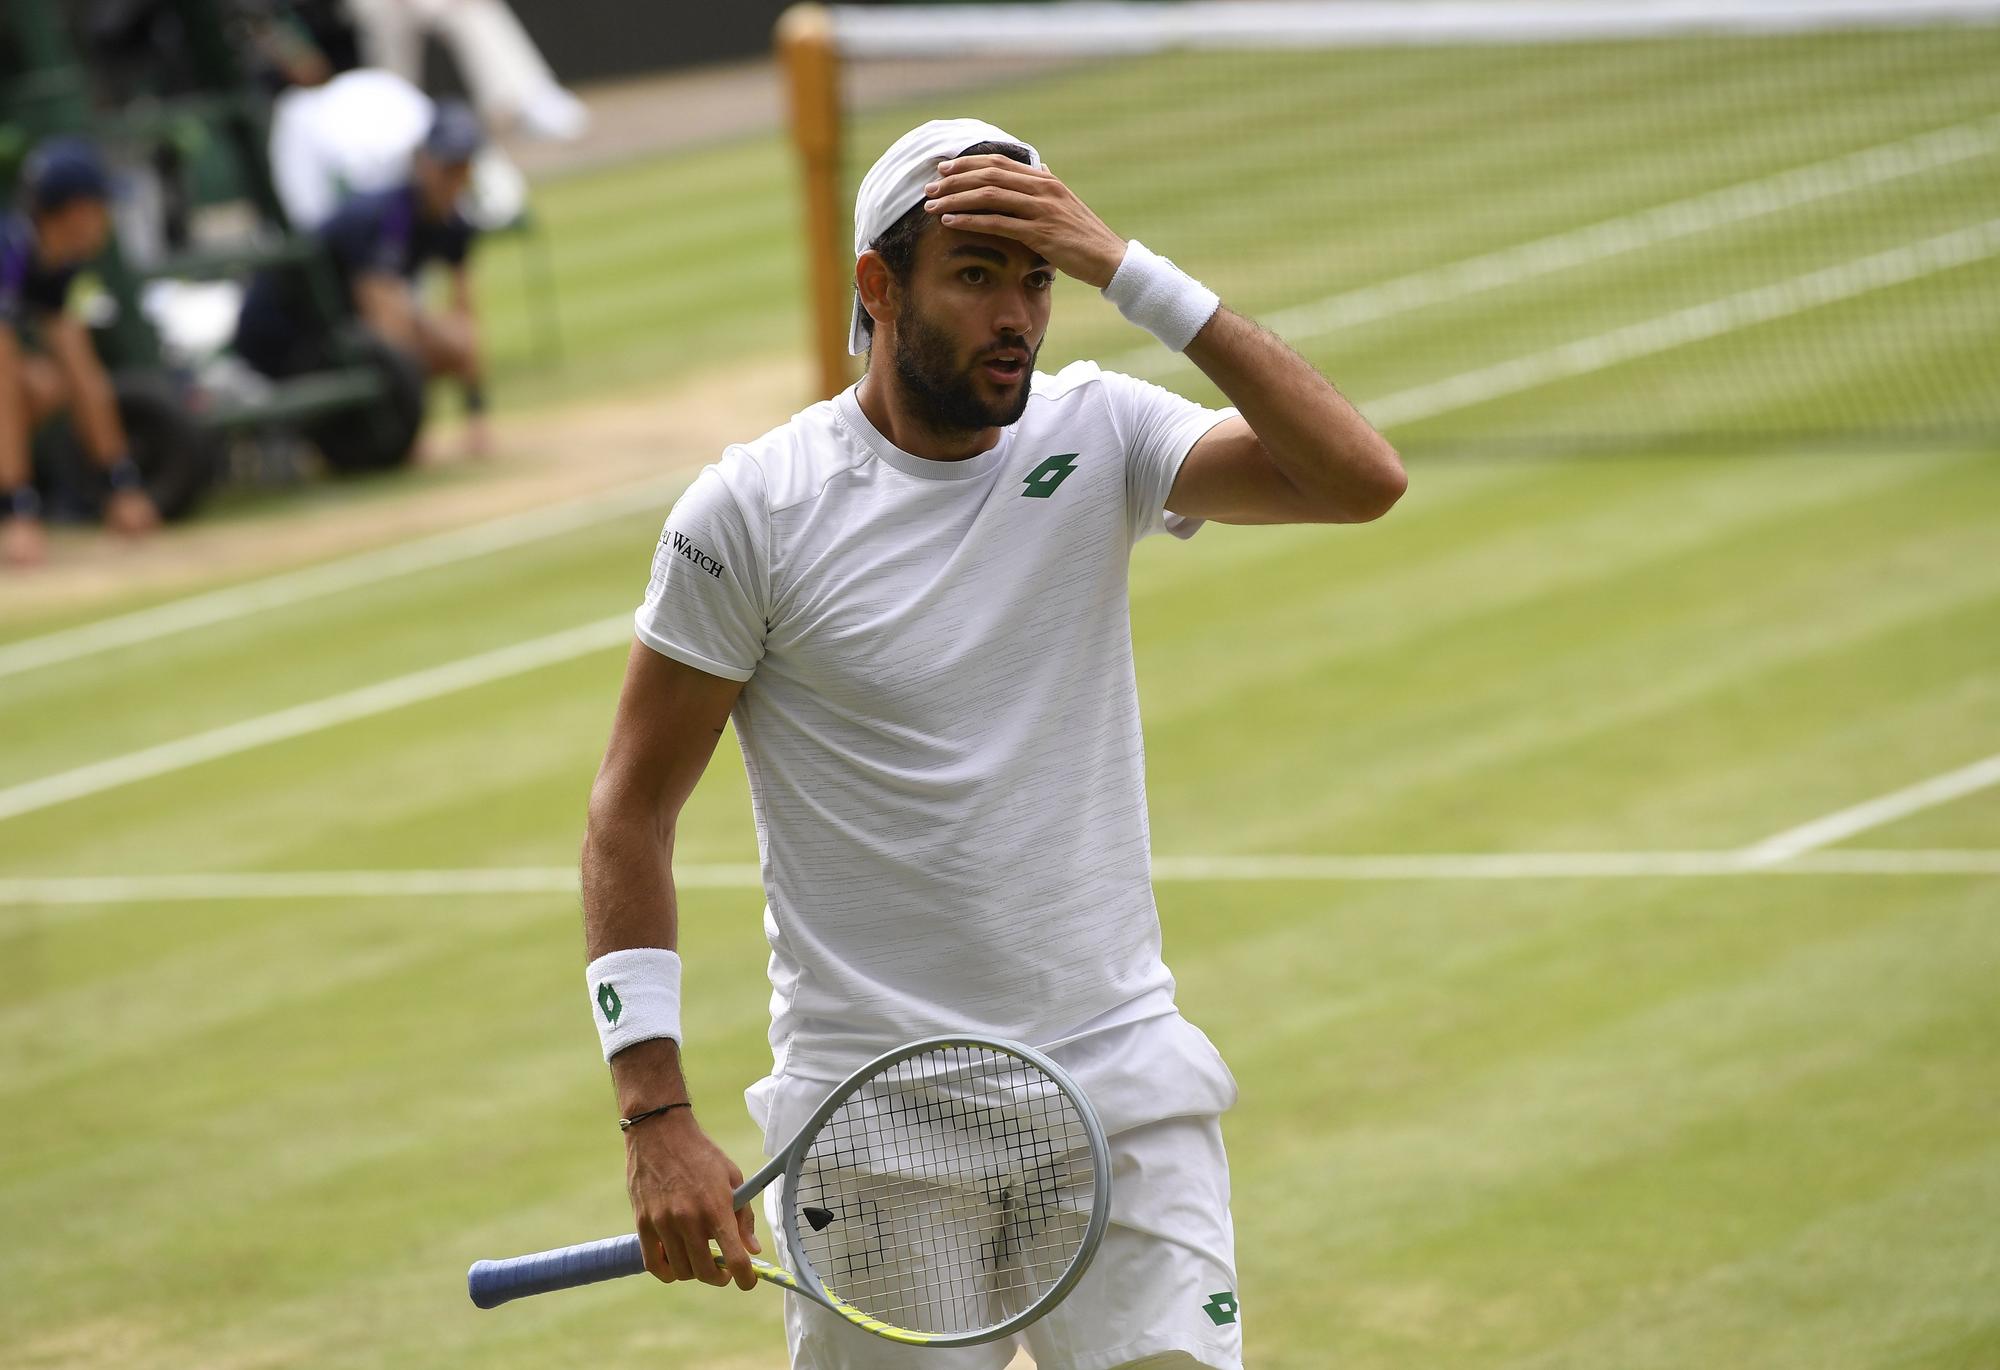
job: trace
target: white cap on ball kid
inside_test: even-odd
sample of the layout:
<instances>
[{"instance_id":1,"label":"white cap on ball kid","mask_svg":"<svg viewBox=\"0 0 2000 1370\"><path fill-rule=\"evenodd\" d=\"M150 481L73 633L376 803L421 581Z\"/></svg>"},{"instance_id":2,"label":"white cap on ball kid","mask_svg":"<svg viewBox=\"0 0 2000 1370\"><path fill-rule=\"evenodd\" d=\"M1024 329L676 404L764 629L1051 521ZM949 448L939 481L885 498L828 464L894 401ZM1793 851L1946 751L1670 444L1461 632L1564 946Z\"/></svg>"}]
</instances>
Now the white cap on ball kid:
<instances>
[{"instance_id":1,"label":"white cap on ball kid","mask_svg":"<svg viewBox=\"0 0 2000 1370\"><path fill-rule=\"evenodd\" d=\"M987 122L973 119L930 120L905 134L887 149L862 179L855 204L855 253L857 260L877 237L924 200L923 187L936 178L936 163L960 155L967 148L986 141L1018 145L1028 152L1031 165L1039 168L1043 163L1035 147ZM864 311L857 292L851 315L849 349L853 356L867 352L870 340L862 325Z\"/></svg>"}]
</instances>

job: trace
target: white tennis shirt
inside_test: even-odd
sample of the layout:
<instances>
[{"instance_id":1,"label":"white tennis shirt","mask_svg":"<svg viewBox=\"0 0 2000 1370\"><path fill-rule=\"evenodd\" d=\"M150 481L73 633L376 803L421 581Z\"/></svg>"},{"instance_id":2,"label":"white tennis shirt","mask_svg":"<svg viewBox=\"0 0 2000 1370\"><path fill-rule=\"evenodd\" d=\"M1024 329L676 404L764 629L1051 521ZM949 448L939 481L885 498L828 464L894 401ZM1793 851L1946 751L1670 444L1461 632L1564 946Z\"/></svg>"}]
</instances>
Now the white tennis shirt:
<instances>
[{"instance_id":1,"label":"white tennis shirt","mask_svg":"<svg viewBox=\"0 0 2000 1370\"><path fill-rule=\"evenodd\" d=\"M1235 411L1213 411L1147 383L1082 363L1034 379L1026 412L989 451L955 463L923 459L895 448L866 420L852 388L707 466L669 514L635 630L651 649L704 671L747 683L732 714L748 771L767 905L775 1072L833 1080L885 1048L931 1033L975 1031L1042 1044L1175 1011L1152 893L1142 740L1128 614L1128 554L1143 535L1196 530L1163 509L1181 462L1197 438Z\"/></svg>"}]
</instances>

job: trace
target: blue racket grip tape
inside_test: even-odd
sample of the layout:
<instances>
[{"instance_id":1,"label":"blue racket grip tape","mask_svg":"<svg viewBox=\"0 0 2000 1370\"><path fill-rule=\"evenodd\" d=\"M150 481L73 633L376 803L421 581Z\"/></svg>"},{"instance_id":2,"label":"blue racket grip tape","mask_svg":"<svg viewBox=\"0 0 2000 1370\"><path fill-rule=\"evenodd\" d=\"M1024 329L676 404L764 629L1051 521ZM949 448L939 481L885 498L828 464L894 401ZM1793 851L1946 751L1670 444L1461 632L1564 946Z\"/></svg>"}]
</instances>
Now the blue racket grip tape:
<instances>
[{"instance_id":1,"label":"blue racket grip tape","mask_svg":"<svg viewBox=\"0 0 2000 1370\"><path fill-rule=\"evenodd\" d=\"M483 1260L473 1263L467 1274L468 1291L474 1305L486 1310L513 1299L644 1273L645 1267L639 1236L629 1234L503 1260Z\"/></svg>"}]
</instances>

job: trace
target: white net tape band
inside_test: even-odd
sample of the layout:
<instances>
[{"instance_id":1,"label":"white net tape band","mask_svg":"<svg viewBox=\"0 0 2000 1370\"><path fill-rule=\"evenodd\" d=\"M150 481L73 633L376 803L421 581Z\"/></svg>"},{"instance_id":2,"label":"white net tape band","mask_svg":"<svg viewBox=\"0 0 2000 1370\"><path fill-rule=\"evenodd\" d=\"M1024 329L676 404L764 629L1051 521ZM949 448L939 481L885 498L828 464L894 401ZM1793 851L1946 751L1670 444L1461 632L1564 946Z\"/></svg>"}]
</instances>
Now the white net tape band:
<instances>
[{"instance_id":1,"label":"white net tape band","mask_svg":"<svg viewBox=\"0 0 2000 1370\"><path fill-rule=\"evenodd\" d=\"M1212 3L1159 4L1089 0L1085 3L831 7L836 47L850 59L918 57L1133 55L1176 49L1247 49L1571 42L1680 35L1739 35L2000 24L2000 0L1634 0L1611 6L1600 0L1534 0L1506 5L1483 0L1414 0L1410 3Z\"/></svg>"}]
</instances>

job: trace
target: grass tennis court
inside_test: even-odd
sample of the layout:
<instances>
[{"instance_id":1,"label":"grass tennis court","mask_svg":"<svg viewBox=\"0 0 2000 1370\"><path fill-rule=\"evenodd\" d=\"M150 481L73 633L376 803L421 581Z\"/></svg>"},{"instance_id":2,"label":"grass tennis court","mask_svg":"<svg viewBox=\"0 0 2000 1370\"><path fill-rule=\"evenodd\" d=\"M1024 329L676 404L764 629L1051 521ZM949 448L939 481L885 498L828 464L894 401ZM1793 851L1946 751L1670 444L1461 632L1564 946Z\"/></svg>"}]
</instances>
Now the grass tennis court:
<instances>
[{"instance_id":1,"label":"grass tennis court","mask_svg":"<svg viewBox=\"0 0 2000 1370\"><path fill-rule=\"evenodd\" d=\"M1245 1096L1231 1119L1248 1343L1260 1366L1985 1365L2000 1349L1994 1306L2000 876L1766 875L1704 878L1162 882L1159 897L1186 1010L1223 1045ZM2000 477L1990 456L1820 456L1434 464L1394 519L1357 531L1211 529L1188 545L1142 547L1134 603L1160 855L1725 850L2000 750ZM619 1229L620 1147L574 982L581 948L572 896L528 894L63 902L0 909L5 1132L0 1191L10 1366L586 1365L642 1353L699 1366L775 1366L775 1300L621 1285L476 1314L462 1299L470 1259ZM571 860L621 658L616 648L5 821L0 876L560 867ZM643 577L653 520L630 517L601 529L7 682L0 785L22 781L618 612ZM735 1092L762 1067L765 992L755 890L685 890L695 1091L709 1125L742 1156L755 1145ZM682 862L753 861L742 775L726 748L681 833ZM1872 849L1994 848L1990 790L1848 843Z\"/></svg>"},{"instance_id":2,"label":"grass tennis court","mask_svg":"<svg viewBox=\"0 0 2000 1370\"><path fill-rule=\"evenodd\" d=\"M1664 876L1625 854L1727 853L2000 752L2000 451L1780 451L1413 459L1413 492L1387 521L1355 530L1212 528L1187 545L1144 544L1134 563L1134 619L1148 747L1160 903L1183 1006L1232 1061L1244 1099L1229 1118L1247 1351L1258 1370L1417 1367L1986 1367L2000 1363L2000 792L1990 786L1834 843L1863 869ZM476 1314L462 1293L468 1261L622 1230L621 1145L580 995L577 901L556 885L572 860L623 654L604 645L436 695L0 819L0 1366L464 1368L653 1364L755 1370L781 1365L776 1296L624 1283ZM610 618L636 602L660 519L649 513L0 680L0 807L46 778ZM513 377L540 404L793 347L803 334L785 152L758 141L554 183L544 191L572 346L565 378ZM740 765L727 741L683 823L676 859L706 877L682 890L693 1088L706 1126L742 1160L756 1147L737 1092L767 1064L760 897L738 872L756 857ZM1660 292L1618 313L1566 275L1452 302L1449 315L1496 350L1465 355L1439 319L1409 316L1306 345L1359 398L1388 394L1701 302L1674 291L1671 255L1695 245L1740 264L1730 290L1768 284L1740 239L1704 239L1657 258ZM1644 208L1635 201L1551 204L1539 223L1467 222L1418 240L1356 216L1322 249L1335 293ZM1991 115L1991 77L1904 121L1849 110L1826 147L1744 153L1683 196ZM1615 873L1283 878L1267 857L1602 853ZM1543 406L1586 425L1643 403L1617 365L1455 411L1410 436L1461 437ZM1769 326L1851 331L1860 357L1890 325L1922 346L1994 357L2000 314L1946 337L1922 331L1916 291L1893 287ZM1930 219L1815 248L1814 267L1963 226ZM1185 195L1124 226L1206 270L1171 238L1200 205ZM1801 399L1749 385L1716 401L1778 425ZM224 879L288 872L372 878L368 894ZM1992 298L1993 259L1924 279ZM26 879L132 877L117 900ZM1088 320L1050 347L1131 346ZM479 871L520 872L520 891L478 892ZM1992 151L1956 166L2000 188ZM441 872L426 893L393 892L408 871ZM496 299L496 346L525 326ZM1661 354L1673 366L1742 332ZM0 643L64 624L20 619Z\"/></svg>"}]
</instances>

